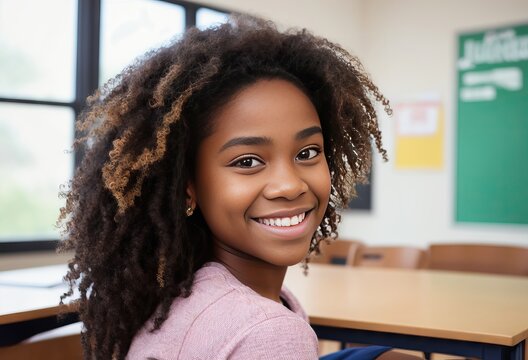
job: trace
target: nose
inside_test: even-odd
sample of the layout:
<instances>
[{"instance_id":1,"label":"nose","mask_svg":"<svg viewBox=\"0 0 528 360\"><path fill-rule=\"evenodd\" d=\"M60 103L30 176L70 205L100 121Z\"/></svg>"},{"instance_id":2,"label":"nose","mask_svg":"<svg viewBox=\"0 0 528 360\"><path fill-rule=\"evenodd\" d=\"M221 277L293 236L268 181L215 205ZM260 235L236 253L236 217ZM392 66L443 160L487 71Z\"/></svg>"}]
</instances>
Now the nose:
<instances>
[{"instance_id":1,"label":"nose","mask_svg":"<svg viewBox=\"0 0 528 360\"><path fill-rule=\"evenodd\" d=\"M300 173L300 169L296 168L296 164L286 164L274 167L269 176L268 181L263 191L264 197L270 200L279 198L283 198L289 200L293 200L308 191L308 184L303 179Z\"/></svg>"}]
</instances>

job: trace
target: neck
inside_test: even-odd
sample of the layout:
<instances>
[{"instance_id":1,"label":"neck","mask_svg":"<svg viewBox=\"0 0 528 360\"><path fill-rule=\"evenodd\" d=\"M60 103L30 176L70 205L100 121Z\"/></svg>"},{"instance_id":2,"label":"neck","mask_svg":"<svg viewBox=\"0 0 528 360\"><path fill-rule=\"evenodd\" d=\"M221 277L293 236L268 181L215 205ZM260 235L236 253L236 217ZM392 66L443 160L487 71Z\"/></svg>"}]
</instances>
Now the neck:
<instances>
[{"instance_id":1,"label":"neck","mask_svg":"<svg viewBox=\"0 0 528 360\"><path fill-rule=\"evenodd\" d=\"M280 303L280 293L285 275L287 270L287 266L280 266L271 264L247 254L241 252L215 240L214 260L224 265L239 281L253 290L262 296Z\"/></svg>"}]
</instances>

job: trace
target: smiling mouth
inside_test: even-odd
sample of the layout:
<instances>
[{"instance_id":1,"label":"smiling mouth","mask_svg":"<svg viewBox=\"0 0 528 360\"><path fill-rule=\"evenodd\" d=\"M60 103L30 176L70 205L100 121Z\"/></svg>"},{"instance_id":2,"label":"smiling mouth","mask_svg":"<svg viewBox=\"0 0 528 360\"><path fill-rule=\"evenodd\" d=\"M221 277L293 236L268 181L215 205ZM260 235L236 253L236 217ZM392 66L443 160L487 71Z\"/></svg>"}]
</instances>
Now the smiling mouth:
<instances>
[{"instance_id":1,"label":"smiling mouth","mask_svg":"<svg viewBox=\"0 0 528 360\"><path fill-rule=\"evenodd\" d=\"M304 212L290 217L268 218L257 218L253 219L261 224L269 226L280 227L289 227L301 224L305 220L306 216L310 212Z\"/></svg>"}]
</instances>

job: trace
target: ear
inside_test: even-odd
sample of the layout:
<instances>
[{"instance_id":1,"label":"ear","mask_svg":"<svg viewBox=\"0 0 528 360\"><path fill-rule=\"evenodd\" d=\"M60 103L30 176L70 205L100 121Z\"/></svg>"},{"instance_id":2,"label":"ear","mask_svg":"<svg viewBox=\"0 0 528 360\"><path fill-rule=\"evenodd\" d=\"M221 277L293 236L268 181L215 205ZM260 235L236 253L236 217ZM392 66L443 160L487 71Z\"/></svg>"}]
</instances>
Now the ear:
<instances>
[{"instance_id":1,"label":"ear","mask_svg":"<svg viewBox=\"0 0 528 360\"><path fill-rule=\"evenodd\" d=\"M188 181L186 189L186 205L187 207L191 207L194 209L196 206L196 192L194 183L190 181Z\"/></svg>"}]
</instances>

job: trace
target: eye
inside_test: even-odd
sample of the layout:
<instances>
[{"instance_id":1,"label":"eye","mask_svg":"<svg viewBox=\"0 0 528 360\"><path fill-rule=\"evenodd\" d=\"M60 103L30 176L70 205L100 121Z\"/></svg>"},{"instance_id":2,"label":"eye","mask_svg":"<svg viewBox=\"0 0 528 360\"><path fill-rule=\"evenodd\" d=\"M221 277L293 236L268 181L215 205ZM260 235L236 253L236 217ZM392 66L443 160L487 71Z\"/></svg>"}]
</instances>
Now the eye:
<instances>
[{"instance_id":1,"label":"eye","mask_svg":"<svg viewBox=\"0 0 528 360\"><path fill-rule=\"evenodd\" d=\"M296 159L301 160L309 160L314 158L322 152L317 148L307 148L302 150L301 150L297 156Z\"/></svg>"},{"instance_id":2,"label":"eye","mask_svg":"<svg viewBox=\"0 0 528 360\"><path fill-rule=\"evenodd\" d=\"M231 165L231 166L241 168L254 168L258 166L263 165L262 161L254 157L245 157L234 161Z\"/></svg>"}]
</instances>

